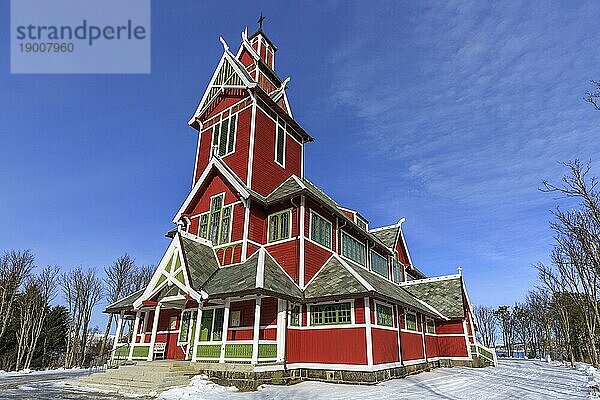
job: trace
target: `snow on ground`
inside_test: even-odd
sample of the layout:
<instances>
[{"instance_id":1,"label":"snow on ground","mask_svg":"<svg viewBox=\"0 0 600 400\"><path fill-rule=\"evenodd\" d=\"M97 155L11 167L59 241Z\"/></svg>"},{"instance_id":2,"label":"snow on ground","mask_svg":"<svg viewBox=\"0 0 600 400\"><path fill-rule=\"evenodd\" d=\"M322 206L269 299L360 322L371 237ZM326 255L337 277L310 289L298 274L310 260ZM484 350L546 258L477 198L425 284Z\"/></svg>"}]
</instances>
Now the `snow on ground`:
<instances>
[{"instance_id":1,"label":"snow on ground","mask_svg":"<svg viewBox=\"0 0 600 400\"><path fill-rule=\"evenodd\" d=\"M24 369L19 371L15 371L7 372L3 370L0 370L0 379L6 378L23 376L25 375L34 376L59 373L64 374L79 374L83 373L87 371L87 369L84 370L78 367L67 369L61 367L56 369L38 370Z\"/></svg>"},{"instance_id":2,"label":"snow on ground","mask_svg":"<svg viewBox=\"0 0 600 400\"><path fill-rule=\"evenodd\" d=\"M343 385L318 382L304 382L289 387L267 385L254 392L241 393L234 388L222 387L207 381L201 377L194 378L190 386L182 388L175 388L162 393L158 398L162 400L285 400L289 399L334 400L356 399L365 400L396 399L518 399L544 400L551 399L588 399L588 371L550 364L542 361L518 360L501 360L497 368L442 368L401 379L392 380L373 386Z\"/></svg>"}]
</instances>

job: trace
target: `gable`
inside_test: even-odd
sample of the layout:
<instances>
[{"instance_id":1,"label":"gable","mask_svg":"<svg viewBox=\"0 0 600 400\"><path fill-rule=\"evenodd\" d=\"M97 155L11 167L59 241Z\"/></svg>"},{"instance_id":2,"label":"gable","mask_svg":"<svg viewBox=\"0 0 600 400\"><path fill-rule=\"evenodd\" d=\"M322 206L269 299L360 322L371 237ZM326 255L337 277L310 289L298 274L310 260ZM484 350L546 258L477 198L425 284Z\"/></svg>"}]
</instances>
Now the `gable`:
<instances>
[{"instance_id":1,"label":"gable","mask_svg":"<svg viewBox=\"0 0 600 400\"><path fill-rule=\"evenodd\" d=\"M215 97L223 88L225 86L244 86L244 81L241 75L236 70L231 62L225 57L223 57L211 82L208 91L205 95L199 109L204 109Z\"/></svg>"},{"instance_id":2,"label":"gable","mask_svg":"<svg viewBox=\"0 0 600 400\"><path fill-rule=\"evenodd\" d=\"M218 171L213 169L208 176L187 207L184 211L184 214L195 215L209 211L210 207L210 200L213 196L224 193L224 204L229 204L240 200L240 197L236 195L236 191L232 184L225 179Z\"/></svg>"}]
</instances>

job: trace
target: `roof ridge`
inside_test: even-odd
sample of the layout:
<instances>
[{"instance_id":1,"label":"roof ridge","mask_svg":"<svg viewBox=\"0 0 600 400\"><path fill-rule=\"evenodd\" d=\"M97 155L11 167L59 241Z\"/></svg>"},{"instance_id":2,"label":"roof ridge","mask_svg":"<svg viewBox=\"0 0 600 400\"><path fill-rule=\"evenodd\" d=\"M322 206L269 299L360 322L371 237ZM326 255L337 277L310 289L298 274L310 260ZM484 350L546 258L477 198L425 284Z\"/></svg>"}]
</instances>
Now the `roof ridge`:
<instances>
[{"instance_id":1,"label":"roof ridge","mask_svg":"<svg viewBox=\"0 0 600 400\"><path fill-rule=\"evenodd\" d=\"M455 274L451 275L448 275L432 277L422 279L403 282L400 283L400 286L407 286L424 283L435 282L453 279L461 278L462 276L459 274Z\"/></svg>"}]
</instances>

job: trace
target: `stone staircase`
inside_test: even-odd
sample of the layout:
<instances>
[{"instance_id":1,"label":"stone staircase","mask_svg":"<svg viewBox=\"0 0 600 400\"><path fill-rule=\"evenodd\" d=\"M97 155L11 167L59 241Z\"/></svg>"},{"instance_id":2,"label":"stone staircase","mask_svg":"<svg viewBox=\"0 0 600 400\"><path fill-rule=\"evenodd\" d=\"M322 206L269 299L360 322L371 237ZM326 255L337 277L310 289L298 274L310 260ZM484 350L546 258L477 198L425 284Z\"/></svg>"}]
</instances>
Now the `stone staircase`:
<instances>
[{"instance_id":1,"label":"stone staircase","mask_svg":"<svg viewBox=\"0 0 600 400\"><path fill-rule=\"evenodd\" d=\"M97 372L68 383L73 386L126 395L147 396L153 397L163 391L176 386L184 386L189 384L192 377L199 373L200 365L186 361L138 361L127 365L121 365L117 368L109 369L104 372Z\"/></svg>"}]
</instances>

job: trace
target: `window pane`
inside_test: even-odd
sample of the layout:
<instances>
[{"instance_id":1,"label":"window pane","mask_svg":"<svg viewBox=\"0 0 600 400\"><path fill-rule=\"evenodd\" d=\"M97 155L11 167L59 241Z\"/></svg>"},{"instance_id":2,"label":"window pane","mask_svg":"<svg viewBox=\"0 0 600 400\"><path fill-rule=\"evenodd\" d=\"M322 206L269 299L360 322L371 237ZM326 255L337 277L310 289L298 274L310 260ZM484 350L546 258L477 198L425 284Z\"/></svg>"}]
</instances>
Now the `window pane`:
<instances>
[{"instance_id":1,"label":"window pane","mask_svg":"<svg viewBox=\"0 0 600 400\"><path fill-rule=\"evenodd\" d=\"M222 156L226 154L227 146L227 141L228 135L229 125L230 119L222 120L220 133L219 148L219 156Z\"/></svg>"},{"instance_id":2,"label":"window pane","mask_svg":"<svg viewBox=\"0 0 600 400\"><path fill-rule=\"evenodd\" d=\"M412 313L407 313L406 316L406 329L408 330L417 331L417 322L416 315Z\"/></svg>"},{"instance_id":3,"label":"window pane","mask_svg":"<svg viewBox=\"0 0 600 400\"><path fill-rule=\"evenodd\" d=\"M331 230L332 226L330 222L322 218L315 213L312 213L311 222L311 240L330 248L331 246Z\"/></svg>"},{"instance_id":4,"label":"window pane","mask_svg":"<svg viewBox=\"0 0 600 400\"><path fill-rule=\"evenodd\" d=\"M229 128L229 133L228 144L227 153L230 153L234 151L235 133L236 135L237 125L237 114L235 114L231 119L230 125Z\"/></svg>"},{"instance_id":5,"label":"window pane","mask_svg":"<svg viewBox=\"0 0 600 400\"><path fill-rule=\"evenodd\" d=\"M211 156L215 154L215 146L218 147L219 145L219 139L220 127L220 123L216 123L213 127L212 148L211 146L210 152Z\"/></svg>"},{"instance_id":6,"label":"window pane","mask_svg":"<svg viewBox=\"0 0 600 400\"><path fill-rule=\"evenodd\" d=\"M221 225L221 231L220 244L227 243L229 242L229 236L231 217L231 206L224 208L222 212Z\"/></svg>"},{"instance_id":7,"label":"window pane","mask_svg":"<svg viewBox=\"0 0 600 400\"><path fill-rule=\"evenodd\" d=\"M287 211L282 214L281 215L280 238L281 239L287 239L289 236L289 212Z\"/></svg>"},{"instance_id":8,"label":"window pane","mask_svg":"<svg viewBox=\"0 0 600 400\"><path fill-rule=\"evenodd\" d=\"M400 283L402 280L402 272L401 267L399 263L395 258L393 261L392 267L393 281L396 283Z\"/></svg>"},{"instance_id":9,"label":"window pane","mask_svg":"<svg viewBox=\"0 0 600 400\"><path fill-rule=\"evenodd\" d=\"M200 216L199 232L199 236L203 238L207 238L208 228L208 221L209 217L208 213L205 213Z\"/></svg>"},{"instance_id":10,"label":"window pane","mask_svg":"<svg viewBox=\"0 0 600 400\"><path fill-rule=\"evenodd\" d=\"M212 326L213 314L213 310L206 310L202 312L201 322L201 326L200 341L209 341L212 335Z\"/></svg>"},{"instance_id":11,"label":"window pane","mask_svg":"<svg viewBox=\"0 0 600 400\"><path fill-rule=\"evenodd\" d=\"M293 326L300 326L300 315L301 315L299 306L294 306L291 311L290 325Z\"/></svg>"},{"instance_id":12,"label":"window pane","mask_svg":"<svg viewBox=\"0 0 600 400\"><path fill-rule=\"evenodd\" d=\"M224 319L224 309L222 308L217 308L219 309L215 309L214 328L212 339L214 341L218 341L222 340L223 325Z\"/></svg>"},{"instance_id":13,"label":"window pane","mask_svg":"<svg viewBox=\"0 0 600 400\"><path fill-rule=\"evenodd\" d=\"M284 161L285 141L285 131L283 127L279 124L277 124L276 143L276 160L278 163L283 165Z\"/></svg>"},{"instance_id":14,"label":"window pane","mask_svg":"<svg viewBox=\"0 0 600 400\"><path fill-rule=\"evenodd\" d=\"M182 319L180 328L179 341L180 342L187 342L188 340L188 335L190 320L191 312L189 311L184 311L182 314Z\"/></svg>"},{"instance_id":15,"label":"window pane","mask_svg":"<svg viewBox=\"0 0 600 400\"><path fill-rule=\"evenodd\" d=\"M352 237L344 233L342 236L342 254L352 260L362 265L365 265L365 245Z\"/></svg>"},{"instance_id":16,"label":"window pane","mask_svg":"<svg viewBox=\"0 0 600 400\"><path fill-rule=\"evenodd\" d=\"M371 269L375 272L387 278L388 274L387 267L387 261L385 257L383 257L377 253L373 252L371 252Z\"/></svg>"},{"instance_id":17,"label":"window pane","mask_svg":"<svg viewBox=\"0 0 600 400\"><path fill-rule=\"evenodd\" d=\"M274 215L270 217L269 226L269 241L273 241L278 240L279 236L279 215Z\"/></svg>"},{"instance_id":18,"label":"window pane","mask_svg":"<svg viewBox=\"0 0 600 400\"><path fill-rule=\"evenodd\" d=\"M377 318L377 325L392 327L393 325L393 315L392 308L380 304L376 304Z\"/></svg>"}]
</instances>

